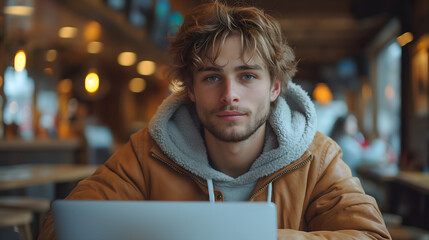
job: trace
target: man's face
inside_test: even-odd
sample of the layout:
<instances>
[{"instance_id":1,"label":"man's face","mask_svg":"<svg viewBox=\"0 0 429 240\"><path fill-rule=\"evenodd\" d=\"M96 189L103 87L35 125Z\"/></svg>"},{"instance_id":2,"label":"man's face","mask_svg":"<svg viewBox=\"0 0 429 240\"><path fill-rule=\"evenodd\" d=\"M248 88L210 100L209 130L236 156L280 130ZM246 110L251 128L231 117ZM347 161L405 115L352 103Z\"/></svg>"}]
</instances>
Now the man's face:
<instances>
[{"instance_id":1,"label":"man's face","mask_svg":"<svg viewBox=\"0 0 429 240\"><path fill-rule=\"evenodd\" d=\"M246 140L254 134L260 127L265 126L265 124L270 112L270 103L275 101L280 91L280 82L277 80L271 85L270 75L265 64L256 54L246 53L241 58L241 42L239 36L230 36L225 42L224 46L220 50L220 54L213 65L207 58L204 66L193 73L193 89L189 89L188 93L190 98L195 104L197 113L200 120L205 129L205 134L210 134L221 141L230 142L238 142Z\"/></svg>"}]
</instances>

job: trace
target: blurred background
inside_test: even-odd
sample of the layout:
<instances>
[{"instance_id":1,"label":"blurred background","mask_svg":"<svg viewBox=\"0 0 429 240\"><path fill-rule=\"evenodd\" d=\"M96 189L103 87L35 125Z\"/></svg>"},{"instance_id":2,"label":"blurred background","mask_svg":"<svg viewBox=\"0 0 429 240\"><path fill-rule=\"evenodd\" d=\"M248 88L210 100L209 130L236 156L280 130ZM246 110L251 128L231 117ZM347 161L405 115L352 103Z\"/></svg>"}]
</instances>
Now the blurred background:
<instances>
[{"instance_id":1,"label":"blurred background","mask_svg":"<svg viewBox=\"0 0 429 240\"><path fill-rule=\"evenodd\" d=\"M205 1L193 0L2 0L0 16L0 175L0 196L36 197L51 200L65 196L70 187L60 190L56 179L41 183L33 182L31 165L101 165L111 154L125 143L131 134L146 126L162 100L176 89L168 83L165 75L169 60L167 53L169 41L183 21L183 17L191 8ZM398 228L397 239L414 239L414 235L429 228L429 179L426 173L429 167L429 82L428 78L429 58L429 0L281 0L251 0L247 1L225 1L228 5L248 4L262 8L279 20L281 27L299 62L297 76L292 80L306 89L315 103L318 116L318 130L338 141L344 152L344 159L352 168L354 174L361 179L366 190L376 198L389 223ZM28 180L29 184L13 187L5 186L16 178ZM25 174L11 172L22 166L27 167ZM405 231L401 226L411 226L413 231ZM351 116L354 121L342 121ZM3 235L13 239L9 232ZM74 183L78 178L68 180Z\"/></svg>"}]
</instances>

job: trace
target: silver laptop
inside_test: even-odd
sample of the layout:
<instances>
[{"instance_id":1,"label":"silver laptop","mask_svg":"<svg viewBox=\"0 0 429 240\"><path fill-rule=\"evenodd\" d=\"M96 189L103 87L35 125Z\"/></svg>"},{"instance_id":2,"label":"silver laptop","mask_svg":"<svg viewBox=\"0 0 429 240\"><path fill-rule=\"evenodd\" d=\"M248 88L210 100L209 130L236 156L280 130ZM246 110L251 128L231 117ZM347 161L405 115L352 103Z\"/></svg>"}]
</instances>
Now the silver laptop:
<instances>
[{"instance_id":1,"label":"silver laptop","mask_svg":"<svg viewBox=\"0 0 429 240\"><path fill-rule=\"evenodd\" d=\"M226 240L230 239L236 240L240 239L253 240L277 240L277 231L276 208L273 203L259 202L224 202L220 203L198 202L138 201L96 201L58 200L53 203L53 215L56 234L58 240L140 240Z\"/></svg>"}]
</instances>

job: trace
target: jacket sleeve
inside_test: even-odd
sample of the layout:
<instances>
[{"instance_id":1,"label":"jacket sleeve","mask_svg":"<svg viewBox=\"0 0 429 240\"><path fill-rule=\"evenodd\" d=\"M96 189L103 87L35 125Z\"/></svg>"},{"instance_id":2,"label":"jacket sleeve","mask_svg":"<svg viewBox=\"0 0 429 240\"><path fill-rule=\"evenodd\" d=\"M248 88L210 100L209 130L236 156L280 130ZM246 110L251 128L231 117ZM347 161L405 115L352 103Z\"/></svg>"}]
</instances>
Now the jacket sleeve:
<instances>
[{"instance_id":1,"label":"jacket sleeve","mask_svg":"<svg viewBox=\"0 0 429 240\"><path fill-rule=\"evenodd\" d=\"M131 143L129 141L105 163L96 170L93 175L78 183L78 184L67 197L68 200L145 200L146 186L144 183L144 177L142 177L143 172ZM39 235L39 240L51 240L56 239L54 226L53 222L52 213L50 212L45 219Z\"/></svg>"},{"instance_id":2,"label":"jacket sleeve","mask_svg":"<svg viewBox=\"0 0 429 240\"><path fill-rule=\"evenodd\" d=\"M310 200L305 213L306 231L299 231L283 229L278 231L278 239L328 239L332 240L337 239L345 240L350 239L391 239L375 200L372 196L366 195L362 187L358 178L352 177L349 167L341 159L342 153L337 144L331 142L327 147L325 154L321 159L320 165L316 164L318 173L314 181L314 186L310 196Z\"/></svg>"}]
</instances>

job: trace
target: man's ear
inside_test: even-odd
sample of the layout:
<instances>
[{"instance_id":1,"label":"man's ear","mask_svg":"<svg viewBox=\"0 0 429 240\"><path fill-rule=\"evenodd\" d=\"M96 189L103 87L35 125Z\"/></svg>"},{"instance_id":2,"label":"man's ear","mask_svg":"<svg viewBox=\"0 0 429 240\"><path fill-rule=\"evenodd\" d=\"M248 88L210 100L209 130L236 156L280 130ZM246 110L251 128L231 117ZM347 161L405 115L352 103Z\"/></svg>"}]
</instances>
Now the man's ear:
<instances>
[{"instance_id":1,"label":"man's ear","mask_svg":"<svg viewBox=\"0 0 429 240\"><path fill-rule=\"evenodd\" d=\"M271 92L270 101L273 102L276 100L279 95L281 91L281 84L280 80L276 79L275 80L271 88Z\"/></svg>"},{"instance_id":2,"label":"man's ear","mask_svg":"<svg viewBox=\"0 0 429 240\"><path fill-rule=\"evenodd\" d=\"M193 102L195 102L195 96L193 92L193 89L192 89L188 87L187 90L188 95L189 99Z\"/></svg>"}]
</instances>

